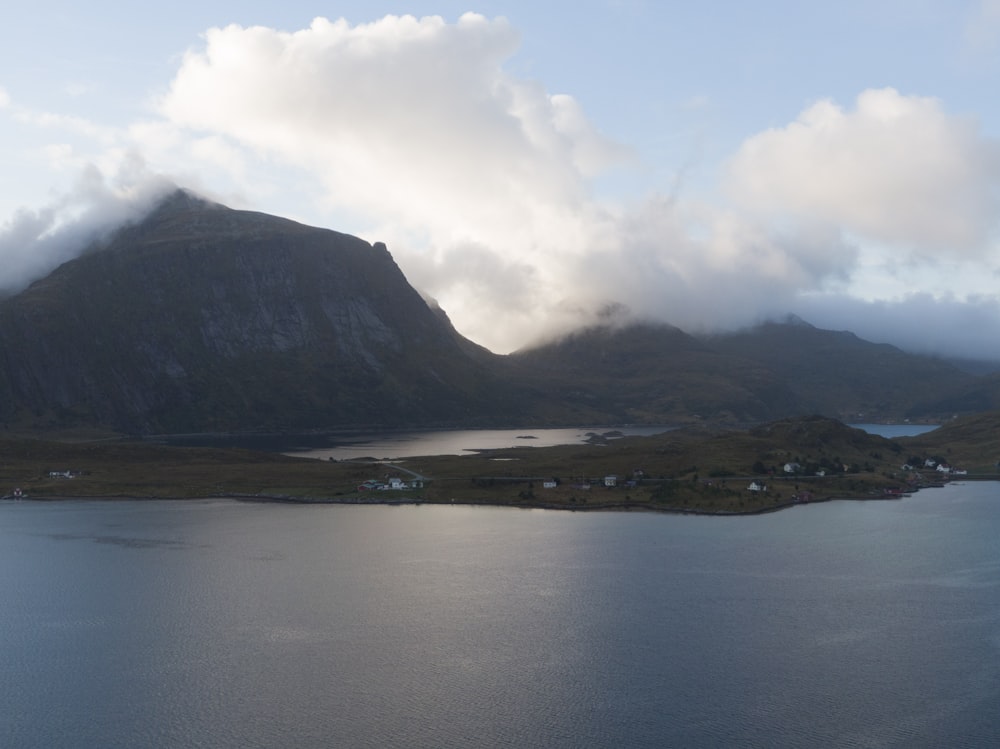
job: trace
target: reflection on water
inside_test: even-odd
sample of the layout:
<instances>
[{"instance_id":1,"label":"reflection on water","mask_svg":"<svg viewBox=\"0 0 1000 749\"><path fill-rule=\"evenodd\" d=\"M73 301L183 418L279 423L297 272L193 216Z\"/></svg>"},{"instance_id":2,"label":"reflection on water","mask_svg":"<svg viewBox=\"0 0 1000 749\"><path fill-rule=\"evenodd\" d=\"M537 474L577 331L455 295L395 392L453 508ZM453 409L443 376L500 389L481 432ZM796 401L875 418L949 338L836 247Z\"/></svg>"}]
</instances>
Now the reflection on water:
<instances>
[{"instance_id":1,"label":"reflection on water","mask_svg":"<svg viewBox=\"0 0 1000 749\"><path fill-rule=\"evenodd\" d=\"M257 435L181 436L168 438L171 444L191 446L240 447L321 459L347 460L363 458L390 459L432 455L464 455L478 451L518 447L543 447L599 441L625 436L647 436L664 433L677 427L665 425L639 425L610 427L579 427L573 428L470 430L441 430L389 431L365 433L321 433L297 435ZM852 424L857 428L889 438L918 435L936 428L932 425L906 424Z\"/></svg>"},{"instance_id":2,"label":"reflection on water","mask_svg":"<svg viewBox=\"0 0 1000 749\"><path fill-rule=\"evenodd\" d=\"M760 516L721 518L628 513L580 513L459 506L288 505L223 501L25 502L0 504L0 704L0 744L21 749L139 746L448 748L553 747L992 747L1000 746L1000 505L996 484L971 482L923 492L902 501L828 502Z\"/></svg>"},{"instance_id":3,"label":"reflection on water","mask_svg":"<svg viewBox=\"0 0 1000 749\"><path fill-rule=\"evenodd\" d=\"M861 429L867 432L885 437L891 439L899 437L915 436L935 430L939 425L915 424L904 423L902 424L884 424L856 423L848 426Z\"/></svg>"},{"instance_id":4,"label":"reflection on water","mask_svg":"<svg viewBox=\"0 0 1000 749\"><path fill-rule=\"evenodd\" d=\"M354 435L348 438L329 436L330 445L325 447L310 446L305 449L295 449L283 451L295 456L338 460L364 458L389 459L433 455L457 455L470 454L477 451L517 447L543 447L582 443L595 440L613 439L623 436L645 436L663 433L674 428L667 426L623 426L619 427L592 427L549 429L482 430L451 430L378 433Z\"/></svg>"}]
</instances>

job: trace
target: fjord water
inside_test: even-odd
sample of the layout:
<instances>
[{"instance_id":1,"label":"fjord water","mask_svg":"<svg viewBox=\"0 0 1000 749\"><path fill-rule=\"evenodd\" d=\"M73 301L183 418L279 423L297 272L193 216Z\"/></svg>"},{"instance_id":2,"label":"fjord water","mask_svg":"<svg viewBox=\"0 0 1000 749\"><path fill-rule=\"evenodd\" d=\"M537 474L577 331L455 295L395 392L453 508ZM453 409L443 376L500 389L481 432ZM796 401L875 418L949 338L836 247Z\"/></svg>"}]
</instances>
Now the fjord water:
<instances>
[{"instance_id":1,"label":"fjord water","mask_svg":"<svg viewBox=\"0 0 1000 749\"><path fill-rule=\"evenodd\" d=\"M760 516L728 518L622 513L580 513L455 506L366 506L257 504L228 501L21 502L0 504L0 745L21 748L104 747L715 747L719 746L1000 747L1000 487L970 481L897 501L829 502Z\"/></svg>"},{"instance_id":2,"label":"fjord water","mask_svg":"<svg viewBox=\"0 0 1000 749\"><path fill-rule=\"evenodd\" d=\"M669 431L675 427L664 425L629 425L616 427L570 428L479 429L471 430L427 430L358 434L349 437L328 435L321 437L326 444L319 446L286 445L277 449L289 454L320 459L350 460L365 457L388 459L433 455L469 455L478 451L518 447L542 447L585 443L596 435L629 436L649 436Z\"/></svg>"}]
</instances>

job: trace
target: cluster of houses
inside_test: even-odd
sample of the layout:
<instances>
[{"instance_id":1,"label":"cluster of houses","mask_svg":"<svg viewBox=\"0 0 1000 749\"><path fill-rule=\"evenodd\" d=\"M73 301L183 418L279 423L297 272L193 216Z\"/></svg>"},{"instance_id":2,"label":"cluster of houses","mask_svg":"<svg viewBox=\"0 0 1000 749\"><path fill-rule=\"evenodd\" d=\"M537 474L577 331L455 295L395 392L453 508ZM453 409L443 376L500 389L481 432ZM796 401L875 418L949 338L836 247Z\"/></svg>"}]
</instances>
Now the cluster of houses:
<instances>
[{"instance_id":1,"label":"cluster of houses","mask_svg":"<svg viewBox=\"0 0 1000 749\"><path fill-rule=\"evenodd\" d=\"M80 473L69 470L63 471L48 471L48 478L63 478L67 479L74 478L80 475Z\"/></svg>"},{"instance_id":2,"label":"cluster of houses","mask_svg":"<svg viewBox=\"0 0 1000 749\"><path fill-rule=\"evenodd\" d=\"M384 482L373 480L369 480L364 482L357 487L358 492L371 491L393 491L423 488L423 481L418 479L408 482L396 477L390 477Z\"/></svg>"},{"instance_id":3,"label":"cluster of houses","mask_svg":"<svg viewBox=\"0 0 1000 749\"><path fill-rule=\"evenodd\" d=\"M783 473L791 475L795 475L803 473L806 469L798 462L789 462L784 464L783 469ZM816 470L814 475L821 477L825 477L828 471L824 468L821 467ZM848 472L850 468L846 465L842 465L841 467L844 472Z\"/></svg>"},{"instance_id":4,"label":"cluster of houses","mask_svg":"<svg viewBox=\"0 0 1000 749\"><path fill-rule=\"evenodd\" d=\"M932 469L944 475L967 475L967 471L963 469L957 469L943 462L938 462L931 458L924 459L923 468ZM908 463L901 466L901 470L908 471L918 470L919 468Z\"/></svg>"},{"instance_id":5,"label":"cluster of houses","mask_svg":"<svg viewBox=\"0 0 1000 749\"><path fill-rule=\"evenodd\" d=\"M595 483L599 484L602 482L604 487L609 488L615 488L622 485L626 488L632 488L636 487L645 475L643 469L637 469L632 472L632 477L628 479L624 479L615 474L606 475L601 479L579 479L569 486L574 489L585 490L589 490ZM542 485L543 489L554 489L561 483L556 479L544 480Z\"/></svg>"}]
</instances>

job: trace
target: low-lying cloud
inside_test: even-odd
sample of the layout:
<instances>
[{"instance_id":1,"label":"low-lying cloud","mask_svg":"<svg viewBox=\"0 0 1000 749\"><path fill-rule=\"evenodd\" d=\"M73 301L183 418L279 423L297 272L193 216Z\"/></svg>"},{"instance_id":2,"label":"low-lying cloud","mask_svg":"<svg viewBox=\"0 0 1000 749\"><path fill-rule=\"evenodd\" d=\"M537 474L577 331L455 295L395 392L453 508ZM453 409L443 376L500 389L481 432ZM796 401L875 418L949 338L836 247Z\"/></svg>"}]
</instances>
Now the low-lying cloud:
<instances>
[{"instance_id":1,"label":"low-lying cloud","mask_svg":"<svg viewBox=\"0 0 1000 749\"><path fill-rule=\"evenodd\" d=\"M63 263L76 257L94 243L124 224L139 220L175 185L165 177L148 173L138 157L132 156L111 183L94 167L86 168L72 189L41 208L19 210L0 229L0 295L16 293L35 280L46 275Z\"/></svg>"}]
</instances>

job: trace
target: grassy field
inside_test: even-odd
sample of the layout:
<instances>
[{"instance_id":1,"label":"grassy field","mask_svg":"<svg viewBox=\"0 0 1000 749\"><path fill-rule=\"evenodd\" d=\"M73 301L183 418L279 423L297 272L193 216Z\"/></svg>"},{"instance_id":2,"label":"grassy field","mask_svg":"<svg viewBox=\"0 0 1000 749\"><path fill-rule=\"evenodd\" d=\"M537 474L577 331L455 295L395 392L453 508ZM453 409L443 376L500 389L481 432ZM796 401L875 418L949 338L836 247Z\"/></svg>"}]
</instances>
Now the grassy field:
<instances>
[{"instance_id":1,"label":"grassy field","mask_svg":"<svg viewBox=\"0 0 1000 749\"><path fill-rule=\"evenodd\" d=\"M172 447L139 442L56 442L25 439L0 440L0 494L11 494L15 488L34 498L78 497L183 498L234 496L301 501L418 501L432 503L468 503L574 509L645 509L680 512L743 513L769 511L801 501L818 501L833 497L883 498L941 481L941 474L901 469L910 458L928 455L959 455L984 474L992 464L986 454L997 446L987 423L977 422L964 442L960 432L949 444L928 436L891 441L850 428L832 420L813 417L783 421L746 431L681 430L657 436L615 439L599 445L588 444L548 448L521 447L460 456L411 458L393 463L320 461L246 450ZM397 477L409 483L415 476L425 478L420 488L397 491L359 491L359 484ZM767 485L767 491L749 491L751 481ZM785 473L788 462L800 466L796 473ZM615 487L604 486L607 476L616 476ZM985 444L977 455L975 444Z\"/></svg>"}]
</instances>

